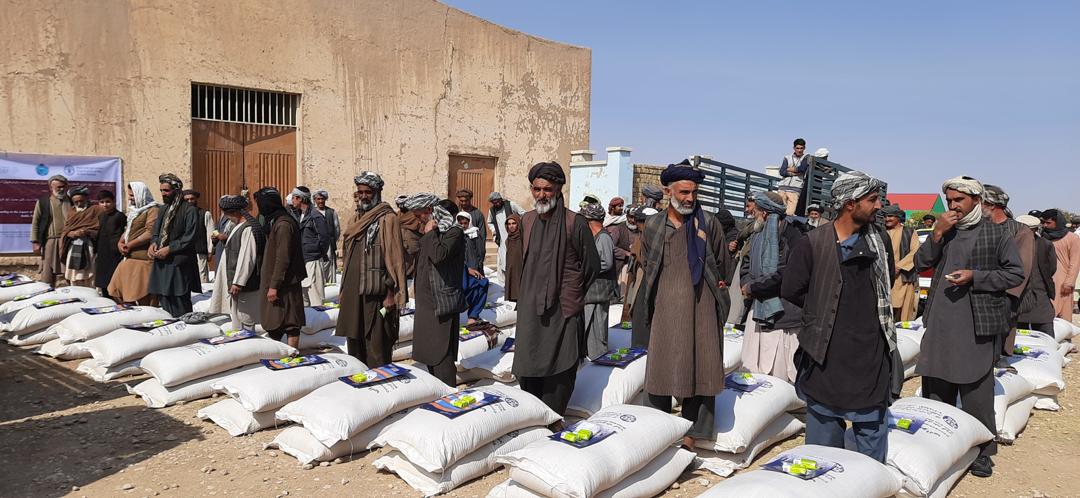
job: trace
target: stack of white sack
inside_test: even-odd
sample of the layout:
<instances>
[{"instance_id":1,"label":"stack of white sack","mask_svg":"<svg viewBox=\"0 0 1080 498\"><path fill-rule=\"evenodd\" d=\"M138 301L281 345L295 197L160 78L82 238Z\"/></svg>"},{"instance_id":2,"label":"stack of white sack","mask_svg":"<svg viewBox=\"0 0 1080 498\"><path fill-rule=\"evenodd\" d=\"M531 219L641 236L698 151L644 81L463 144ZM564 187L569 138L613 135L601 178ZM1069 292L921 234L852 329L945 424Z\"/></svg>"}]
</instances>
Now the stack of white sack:
<instances>
[{"instance_id":1,"label":"stack of white sack","mask_svg":"<svg viewBox=\"0 0 1080 498\"><path fill-rule=\"evenodd\" d=\"M305 319L305 324L301 329L301 333L311 335L327 329L331 329L336 327L340 310L338 304L329 302L315 307L304 307ZM261 324L257 324L254 329L261 334L266 332Z\"/></svg>"},{"instance_id":2,"label":"stack of white sack","mask_svg":"<svg viewBox=\"0 0 1080 498\"><path fill-rule=\"evenodd\" d=\"M715 399L714 438L696 440L696 447L716 452L716 458L709 458L709 469L721 475L729 475L736 470L746 468L756 456L770 447L801 432L806 426L788 412L802 409L806 404L798 398L793 385L770 375L736 372L725 376L725 388Z\"/></svg>"},{"instance_id":3,"label":"stack of white sack","mask_svg":"<svg viewBox=\"0 0 1080 498\"><path fill-rule=\"evenodd\" d=\"M212 291L205 291L201 293L192 293L192 310L195 312L209 312L212 298Z\"/></svg>"},{"instance_id":4,"label":"stack of white sack","mask_svg":"<svg viewBox=\"0 0 1080 498\"><path fill-rule=\"evenodd\" d=\"M347 348L347 338L336 336L334 328L329 328L317 332L313 334L301 333L299 337L299 342L298 349L304 351L330 349L334 349L343 353L348 353ZM283 335L280 342L287 343L289 337Z\"/></svg>"},{"instance_id":5,"label":"stack of white sack","mask_svg":"<svg viewBox=\"0 0 1080 498\"><path fill-rule=\"evenodd\" d=\"M743 331L737 329L731 324L726 324L724 330L724 337L723 352L725 373L731 373L742 366ZM617 323L609 328L608 335L608 349L616 349L630 347L632 340L632 323Z\"/></svg>"},{"instance_id":6,"label":"stack of white sack","mask_svg":"<svg viewBox=\"0 0 1080 498\"><path fill-rule=\"evenodd\" d=\"M263 359L291 356L297 353L295 349L272 339L260 337L249 338L216 344L197 342L183 346L159 350L146 355L141 362L141 368L159 381L165 387L173 387L197 379L249 364L256 363Z\"/></svg>"},{"instance_id":7,"label":"stack of white sack","mask_svg":"<svg viewBox=\"0 0 1080 498\"><path fill-rule=\"evenodd\" d=\"M99 297L95 289L83 287L65 287L54 290L50 287L34 293L24 294L16 297L0 306L0 331L4 330L4 325L10 323L18 311L42 302L56 300L75 298L95 298ZM58 338L57 332L48 327L43 330L33 330L11 335L5 341L14 346L31 346L43 344Z\"/></svg>"},{"instance_id":8,"label":"stack of white sack","mask_svg":"<svg viewBox=\"0 0 1080 498\"><path fill-rule=\"evenodd\" d=\"M521 449L496 458L496 462L504 464L510 469L510 481L493 492L493 496L504 496L514 488L523 488L536 495L583 498L597 496L653 496L668 488L694 460L694 453L674 447L675 442L683 437L692 425L689 421L654 409L635 405L617 405L605 409L549 438L544 438Z\"/></svg>"},{"instance_id":9,"label":"stack of white sack","mask_svg":"<svg viewBox=\"0 0 1080 498\"><path fill-rule=\"evenodd\" d=\"M198 418L208 419L225 429L232 436L250 434L263 429L276 426L275 413L278 408L344 376L367 370L361 361L351 356L339 353L327 353L304 358L319 358L325 362L277 370L268 366L247 370L221 378L210 386L214 391L226 394L231 397L197 411Z\"/></svg>"},{"instance_id":10,"label":"stack of white sack","mask_svg":"<svg viewBox=\"0 0 1080 498\"><path fill-rule=\"evenodd\" d=\"M637 357L625 366L608 365L586 361L578 371L573 391L567 407L566 414L582 418L586 418L608 407L630 403L641 394L644 388L647 362L647 355Z\"/></svg>"},{"instance_id":11,"label":"stack of white sack","mask_svg":"<svg viewBox=\"0 0 1080 498\"><path fill-rule=\"evenodd\" d=\"M516 327L507 328L499 330L495 335L490 337L483 334L464 339L459 335L457 363L492 350L496 350L500 349L508 338L513 336L516 332Z\"/></svg>"},{"instance_id":12,"label":"stack of white sack","mask_svg":"<svg viewBox=\"0 0 1080 498\"><path fill-rule=\"evenodd\" d=\"M0 306L9 302L18 297L49 290L53 287L46 283L37 281L25 275L7 275L5 279L0 282ZM0 312L4 311L1 307Z\"/></svg>"},{"instance_id":13,"label":"stack of white sack","mask_svg":"<svg viewBox=\"0 0 1080 498\"><path fill-rule=\"evenodd\" d=\"M267 448L276 448L298 459L301 464L307 464L315 462L327 462L365 451L370 448L373 441L413 409L408 409L391 415L346 440L340 441L330 446L325 445L307 429L301 426L289 426L267 444Z\"/></svg>"},{"instance_id":14,"label":"stack of white sack","mask_svg":"<svg viewBox=\"0 0 1080 498\"><path fill-rule=\"evenodd\" d=\"M414 332L415 318L415 299L410 299L405 308L400 311L399 324L399 336L392 349L392 361L403 361L412 357L412 341Z\"/></svg>"},{"instance_id":15,"label":"stack of white sack","mask_svg":"<svg viewBox=\"0 0 1080 498\"><path fill-rule=\"evenodd\" d=\"M190 324L177 319L163 319L144 323L137 327L121 328L97 338L85 342L85 347L93 358L98 361L97 366L106 368L115 367L138 360L156 351L187 345L222 335L222 324L228 323L228 315L212 316L207 322Z\"/></svg>"},{"instance_id":16,"label":"stack of white sack","mask_svg":"<svg viewBox=\"0 0 1080 498\"><path fill-rule=\"evenodd\" d=\"M18 334L45 329L71 316L83 313L83 309L102 309L115 306L115 302L109 299L100 297L90 298L72 298L44 301L34 305L15 312L10 325L12 331ZM83 342L67 342L59 337L59 331L54 331L58 337L43 344L33 352L63 360L86 358L91 357Z\"/></svg>"},{"instance_id":17,"label":"stack of white sack","mask_svg":"<svg viewBox=\"0 0 1080 498\"><path fill-rule=\"evenodd\" d=\"M157 378L149 378L133 386L127 386L127 391L131 394L138 396L151 408L162 408L184 402L211 397L214 392L212 385L225 377L248 370L259 368L264 368L261 364L257 363L239 367L219 373L213 374L170 387L163 386Z\"/></svg>"},{"instance_id":18,"label":"stack of white sack","mask_svg":"<svg viewBox=\"0 0 1080 498\"><path fill-rule=\"evenodd\" d=\"M515 337L517 327L511 327L503 331L506 335L500 347L493 348L481 353L466 358L462 358L457 362L458 376L458 383L465 383L483 379L490 379L505 383L511 383L516 380L512 370L515 354L512 341Z\"/></svg>"},{"instance_id":19,"label":"stack of white sack","mask_svg":"<svg viewBox=\"0 0 1080 498\"><path fill-rule=\"evenodd\" d=\"M102 366L100 361L92 357L81 362L76 369L76 371L85 375L98 382L106 382L126 377L142 375L144 373L141 368L139 360L135 360L111 367Z\"/></svg>"},{"instance_id":20,"label":"stack of white sack","mask_svg":"<svg viewBox=\"0 0 1080 498\"><path fill-rule=\"evenodd\" d=\"M919 328L906 328L898 327L896 330L896 337L897 349L901 357L905 373L905 378L910 378L915 376L915 370L921 350L921 342L925 332L921 325L913 325Z\"/></svg>"},{"instance_id":21,"label":"stack of white sack","mask_svg":"<svg viewBox=\"0 0 1080 498\"><path fill-rule=\"evenodd\" d=\"M893 470L869 457L859 453L842 449L815 445L803 445L783 452L760 469L738 475L720 482L699 496L709 498L731 497L806 498L883 498L895 496L901 489L903 481ZM807 471L806 463L816 468L812 471Z\"/></svg>"},{"instance_id":22,"label":"stack of white sack","mask_svg":"<svg viewBox=\"0 0 1080 498\"><path fill-rule=\"evenodd\" d=\"M994 405L997 440L1010 445L1025 428L1037 398L1032 394L1034 387L1028 380L1011 370L1000 368L995 368ZM922 388L915 391L915 396L922 396ZM958 406L963 406L958 395L956 402Z\"/></svg>"},{"instance_id":23,"label":"stack of white sack","mask_svg":"<svg viewBox=\"0 0 1080 498\"><path fill-rule=\"evenodd\" d=\"M537 398L520 389L506 386L488 386L460 391L419 406L390 426L371 443L371 447L386 447L400 454L401 464L395 466L395 471L402 471L408 463L417 470L433 474L453 475L456 463L467 464L476 459L468 456L480 450L493 451L489 443L512 432L534 427L546 427L561 418ZM463 462L468 457L470 462Z\"/></svg>"},{"instance_id":24,"label":"stack of white sack","mask_svg":"<svg viewBox=\"0 0 1080 498\"><path fill-rule=\"evenodd\" d=\"M911 397L898 400L889 409L888 447L886 463L903 476L903 493L923 497L944 497L965 473L978 454L978 446L992 440L994 436L982 423L959 408L943 403L919 397ZM846 433L846 447L854 449L854 436L850 429Z\"/></svg>"},{"instance_id":25,"label":"stack of white sack","mask_svg":"<svg viewBox=\"0 0 1080 498\"><path fill-rule=\"evenodd\" d=\"M1062 371L1064 364L1064 358L1056 349L1037 346L1016 345L1012 355L1003 357L999 363L1000 366L1013 368L1022 377L1028 380L1033 386L1033 394L1038 398L1034 407L1038 409L1056 411L1060 408L1056 400L1057 396L1066 386Z\"/></svg>"},{"instance_id":26,"label":"stack of white sack","mask_svg":"<svg viewBox=\"0 0 1080 498\"><path fill-rule=\"evenodd\" d=\"M1063 366L1067 366L1072 360L1067 356L1076 350L1076 346L1069 340L1058 343L1054 337L1046 333L1040 331L1021 329L1017 329L1015 337L1015 346L1030 346L1055 351L1062 356Z\"/></svg>"},{"instance_id":27,"label":"stack of white sack","mask_svg":"<svg viewBox=\"0 0 1080 498\"><path fill-rule=\"evenodd\" d=\"M46 333L55 334L57 337L41 348L43 354L63 359L72 358L84 358L92 356L87 348L86 341L101 337L128 325L169 318L169 313L160 308L145 306L131 306L111 304L103 307L87 308L64 319L46 329ZM107 372L96 363L83 362L86 366L80 365L81 371L100 381L113 379L121 376L119 371ZM129 367L126 375L138 374ZM94 365L88 371L89 365Z\"/></svg>"},{"instance_id":28,"label":"stack of white sack","mask_svg":"<svg viewBox=\"0 0 1080 498\"><path fill-rule=\"evenodd\" d=\"M1080 328L1069 321L1061 318L1054 318L1053 323L1055 340L1060 343L1067 341L1080 334Z\"/></svg>"},{"instance_id":29,"label":"stack of white sack","mask_svg":"<svg viewBox=\"0 0 1080 498\"><path fill-rule=\"evenodd\" d=\"M516 307L516 303L512 302L491 300L489 295L489 300L484 306L478 318L493 324L499 328L507 327L515 325L517 316ZM466 323L468 319L468 314L463 312L460 316L461 323Z\"/></svg>"}]
</instances>

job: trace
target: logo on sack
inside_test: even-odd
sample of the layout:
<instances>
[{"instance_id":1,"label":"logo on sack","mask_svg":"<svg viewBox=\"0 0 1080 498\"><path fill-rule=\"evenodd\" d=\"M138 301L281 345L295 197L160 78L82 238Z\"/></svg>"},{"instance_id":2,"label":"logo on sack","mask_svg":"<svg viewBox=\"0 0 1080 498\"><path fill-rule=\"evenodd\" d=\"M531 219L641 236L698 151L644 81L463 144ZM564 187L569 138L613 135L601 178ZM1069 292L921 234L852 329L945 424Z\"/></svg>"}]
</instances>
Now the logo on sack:
<instances>
[{"instance_id":1,"label":"logo on sack","mask_svg":"<svg viewBox=\"0 0 1080 498\"><path fill-rule=\"evenodd\" d=\"M947 415L943 415L943 419L948 425L954 429L958 429L958 423L951 417Z\"/></svg>"},{"instance_id":2,"label":"logo on sack","mask_svg":"<svg viewBox=\"0 0 1080 498\"><path fill-rule=\"evenodd\" d=\"M636 421L636 417L634 415L630 414L624 414L619 417L619 419L623 421L623 422L632 423Z\"/></svg>"},{"instance_id":3,"label":"logo on sack","mask_svg":"<svg viewBox=\"0 0 1080 498\"><path fill-rule=\"evenodd\" d=\"M507 397L504 396L502 399L505 403L511 407L515 408L518 407L520 403L513 398Z\"/></svg>"},{"instance_id":4,"label":"logo on sack","mask_svg":"<svg viewBox=\"0 0 1080 498\"><path fill-rule=\"evenodd\" d=\"M40 176L47 176L49 172L49 168L43 164L39 164L35 169L36 174Z\"/></svg>"},{"instance_id":5,"label":"logo on sack","mask_svg":"<svg viewBox=\"0 0 1080 498\"><path fill-rule=\"evenodd\" d=\"M840 463L836 463L832 470L834 472L841 473L845 472L843 467Z\"/></svg>"}]
</instances>

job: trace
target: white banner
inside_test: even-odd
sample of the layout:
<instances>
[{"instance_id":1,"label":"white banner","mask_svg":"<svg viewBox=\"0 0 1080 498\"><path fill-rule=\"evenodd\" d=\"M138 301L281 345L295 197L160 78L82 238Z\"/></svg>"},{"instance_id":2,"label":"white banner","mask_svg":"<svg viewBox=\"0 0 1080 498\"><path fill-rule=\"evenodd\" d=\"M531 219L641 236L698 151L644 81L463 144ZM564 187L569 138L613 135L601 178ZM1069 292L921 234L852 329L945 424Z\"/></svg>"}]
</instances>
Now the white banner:
<instances>
[{"instance_id":1,"label":"white banner","mask_svg":"<svg viewBox=\"0 0 1080 498\"><path fill-rule=\"evenodd\" d=\"M32 253L30 235L33 213L38 199L49 194L48 179L54 175L62 175L68 178L71 186L86 186L90 189L91 199L96 199L99 190L112 190L118 198L118 207L126 205L126 194L122 184L122 161L116 157L92 157L44 155L0 152L0 254Z\"/></svg>"}]
</instances>

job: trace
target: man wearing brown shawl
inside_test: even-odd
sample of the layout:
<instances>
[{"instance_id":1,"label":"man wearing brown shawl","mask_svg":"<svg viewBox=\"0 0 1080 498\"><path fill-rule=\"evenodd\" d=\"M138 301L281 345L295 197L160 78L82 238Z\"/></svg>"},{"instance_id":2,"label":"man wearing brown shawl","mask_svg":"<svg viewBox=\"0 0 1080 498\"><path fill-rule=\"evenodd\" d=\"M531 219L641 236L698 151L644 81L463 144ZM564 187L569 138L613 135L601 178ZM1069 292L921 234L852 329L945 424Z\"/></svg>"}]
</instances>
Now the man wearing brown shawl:
<instances>
[{"instance_id":1,"label":"man wearing brown shawl","mask_svg":"<svg viewBox=\"0 0 1080 498\"><path fill-rule=\"evenodd\" d=\"M266 244L259 273L260 278L261 308L261 323L271 338L278 340L285 336L290 347L298 348L300 330L305 324L303 281L307 277L303 255L299 222L286 211L279 191L272 187L266 187L254 193L254 199L265 222L263 230L266 235Z\"/></svg>"},{"instance_id":2,"label":"man wearing brown shawl","mask_svg":"<svg viewBox=\"0 0 1080 498\"><path fill-rule=\"evenodd\" d=\"M93 287L95 252L92 241L96 240L99 227L99 211L96 206L92 206L89 199L89 189L84 186L72 188L68 193L73 208L65 220L62 236L62 252L64 259L65 267L64 276L72 286Z\"/></svg>"},{"instance_id":3,"label":"man wearing brown shawl","mask_svg":"<svg viewBox=\"0 0 1080 498\"><path fill-rule=\"evenodd\" d=\"M402 237L398 215L381 198L384 181L375 172L365 171L353 179L357 189L358 207L347 222L343 235L344 264L340 302L340 313L335 335L346 337L349 353L373 368L392 361L392 348L398 337L399 325L399 309L406 305L408 298Z\"/></svg>"},{"instance_id":4,"label":"man wearing brown shawl","mask_svg":"<svg viewBox=\"0 0 1080 498\"><path fill-rule=\"evenodd\" d=\"M599 272L600 263L592 234L584 217L566 209L562 192L566 178L561 166L554 162L536 164L528 174L536 208L523 216L524 262L517 310L518 315L513 372L520 380L521 388L539 398L557 413L564 413L573 390L579 361L585 354L583 347L585 293Z\"/></svg>"},{"instance_id":5,"label":"man wearing brown shawl","mask_svg":"<svg viewBox=\"0 0 1080 498\"><path fill-rule=\"evenodd\" d=\"M65 224L65 219L71 210L71 202L67 197L68 179L61 175L55 175L48 180L49 194L38 199L32 218L31 231L31 242L35 253L41 255L40 280L51 285L55 283L56 276L63 274L62 264L63 262L61 233Z\"/></svg>"},{"instance_id":6,"label":"man wearing brown shawl","mask_svg":"<svg viewBox=\"0 0 1080 498\"><path fill-rule=\"evenodd\" d=\"M669 201L668 209L646 220L642 242L642 256L645 272L636 306L644 306L643 320L633 322L633 328L648 327L649 360L646 371L645 404L665 412L671 412L673 396L682 399L682 416L693 423L682 444L693 449L696 440L714 438L715 397L724 387L723 330L730 304L725 279L730 273L730 262L721 225L715 216L707 216L697 201L698 186L704 179L704 174L686 164L668 165L660 177Z\"/></svg>"}]
</instances>

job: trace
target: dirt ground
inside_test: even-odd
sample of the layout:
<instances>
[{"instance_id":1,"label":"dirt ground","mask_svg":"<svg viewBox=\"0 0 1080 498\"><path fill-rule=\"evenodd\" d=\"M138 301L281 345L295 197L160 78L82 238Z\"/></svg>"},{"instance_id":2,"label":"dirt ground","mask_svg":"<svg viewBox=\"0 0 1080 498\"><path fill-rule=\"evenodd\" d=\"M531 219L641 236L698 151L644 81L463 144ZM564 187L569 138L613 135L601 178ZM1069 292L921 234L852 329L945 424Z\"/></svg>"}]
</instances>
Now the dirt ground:
<instances>
[{"instance_id":1,"label":"dirt ground","mask_svg":"<svg viewBox=\"0 0 1080 498\"><path fill-rule=\"evenodd\" d=\"M79 361L59 362L5 345L0 347L0 377L5 386L0 395L0 496L203 496L232 495L274 497L311 496L328 493L349 496L420 496L395 475L376 471L370 463L387 450L357 455L338 464L303 470L297 460L278 451L263 449L282 429L264 431L250 436L233 438L216 425L195 419L195 411L214 402L206 399L154 411L126 391L122 382L101 384L73 371ZM993 477L984 480L967 475L950 494L959 497L1051 497L1080 496L1080 401L1075 388L1060 395L1061 412L1037 411L1015 445L1001 447ZM707 471L686 472L664 496L691 497L722 480ZM453 497L480 497L507 478L507 471L498 471L447 494ZM757 466L782 450L802 444L801 435L784 442L758 458ZM1068 386L1080 386L1080 367L1075 362L1064 370ZM909 394L918 387L918 378L910 380L905 387Z\"/></svg>"}]
</instances>

